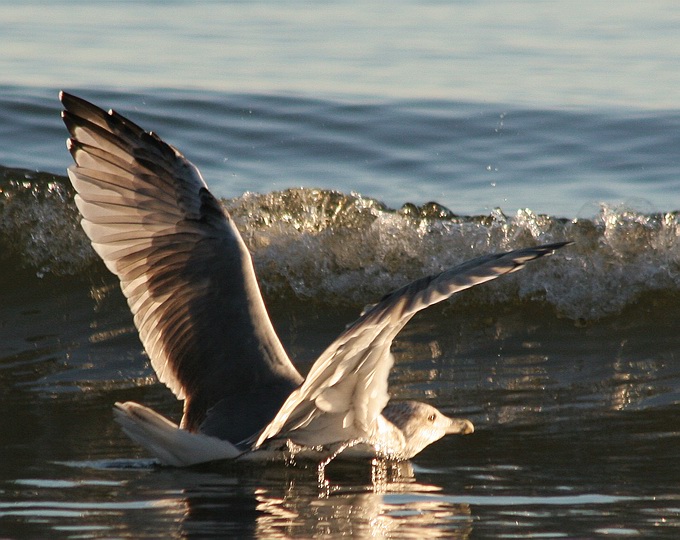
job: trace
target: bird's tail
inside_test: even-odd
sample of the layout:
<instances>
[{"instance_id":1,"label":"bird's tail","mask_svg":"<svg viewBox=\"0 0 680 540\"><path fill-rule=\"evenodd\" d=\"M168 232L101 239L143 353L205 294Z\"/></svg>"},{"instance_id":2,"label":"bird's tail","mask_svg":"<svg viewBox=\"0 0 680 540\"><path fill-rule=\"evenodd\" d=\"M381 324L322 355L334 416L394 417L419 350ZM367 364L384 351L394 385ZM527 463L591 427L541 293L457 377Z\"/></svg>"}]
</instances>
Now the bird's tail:
<instances>
[{"instance_id":1,"label":"bird's tail","mask_svg":"<svg viewBox=\"0 0 680 540\"><path fill-rule=\"evenodd\" d=\"M115 419L125 433L135 442L147 450L164 465L177 466L187 466L205 462L226 459L234 459L240 455L242 451L227 441L202 434L190 432L180 428L174 423L152 410L134 402L125 403L116 403L114 410Z\"/></svg>"}]
</instances>

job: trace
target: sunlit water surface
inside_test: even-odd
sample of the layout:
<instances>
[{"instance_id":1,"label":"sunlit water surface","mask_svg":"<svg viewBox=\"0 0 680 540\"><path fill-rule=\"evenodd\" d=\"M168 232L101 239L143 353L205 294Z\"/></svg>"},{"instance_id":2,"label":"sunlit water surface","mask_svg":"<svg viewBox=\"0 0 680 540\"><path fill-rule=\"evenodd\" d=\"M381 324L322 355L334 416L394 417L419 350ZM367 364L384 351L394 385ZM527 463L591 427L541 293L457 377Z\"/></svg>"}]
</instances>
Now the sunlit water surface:
<instances>
[{"instance_id":1,"label":"sunlit water surface","mask_svg":"<svg viewBox=\"0 0 680 540\"><path fill-rule=\"evenodd\" d=\"M443 538L677 537L680 523L680 371L677 321L680 317L679 134L678 6L672 1L603 3L393 2L368 6L350 1L329 4L221 2L135 2L104 5L58 2L0 3L0 403L0 538L336 537ZM570 238L576 244L517 273L466 293L417 317L397 338L390 390L394 399L419 399L475 422L474 435L445 438L406 464L331 465L322 475L314 465L246 467L223 464L184 470L159 468L116 427L110 410L114 401L137 400L177 420L182 406L153 376L116 283L96 259L80 231L64 170L69 163L56 95L59 88L71 89L106 108L111 106L167 139L197 164L234 217L252 251L272 318L290 355L304 373L319 353L364 307L395 287L480 254Z\"/></svg>"}]
</instances>

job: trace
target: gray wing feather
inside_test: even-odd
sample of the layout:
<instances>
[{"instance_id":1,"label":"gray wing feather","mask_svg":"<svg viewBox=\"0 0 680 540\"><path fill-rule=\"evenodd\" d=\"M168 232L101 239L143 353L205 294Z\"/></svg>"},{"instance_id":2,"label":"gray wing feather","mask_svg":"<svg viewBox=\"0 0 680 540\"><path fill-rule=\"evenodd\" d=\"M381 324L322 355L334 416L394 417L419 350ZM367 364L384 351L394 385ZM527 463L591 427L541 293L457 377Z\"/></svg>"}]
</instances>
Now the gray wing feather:
<instances>
[{"instance_id":1,"label":"gray wing feather","mask_svg":"<svg viewBox=\"0 0 680 540\"><path fill-rule=\"evenodd\" d=\"M71 136L67 145L76 164L67 171L77 193L76 203L83 217L82 225L94 248L111 271L118 276L143 344L158 376L180 399L186 399L184 427L197 430L210 408L224 398L234 399L254 384L283 388L285 396L302 381L286 354L270 322L256 280L250 255L231 218L209 191L198 170L175 149L113 111L106 112L83 100L62 92L60 96L66 110L61 114Z\"/></svg>"},{"instance_id":2,"label":"gray wing feather","mask_svg":"<svg viewBox=\"0 0 680 540\"><path fill-rule=\"evenodd\" d=\"M291 394L274 419L260 434L254 444L255 449L268 439L283 437L290 438L300 444L323 444L369 437L376 426L377 419L388 400L388 376L393 363L390 348L393 339L415 313L458 292L522 268L527 262L551 253L569 242L564 242L479 257L436 275L420 279L386 296L366 312L325 350L313 365L303 385Z\"/></svg>"}]
</instances>

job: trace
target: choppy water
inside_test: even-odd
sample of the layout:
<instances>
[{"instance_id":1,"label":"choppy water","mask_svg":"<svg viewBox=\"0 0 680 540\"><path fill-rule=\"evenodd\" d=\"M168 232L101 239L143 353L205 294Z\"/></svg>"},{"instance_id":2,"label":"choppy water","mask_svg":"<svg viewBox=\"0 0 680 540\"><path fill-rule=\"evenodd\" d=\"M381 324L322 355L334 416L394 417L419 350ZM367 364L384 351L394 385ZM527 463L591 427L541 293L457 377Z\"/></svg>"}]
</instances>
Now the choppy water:
<instances>
[{"instance_id":1,"label":"choppy water","mask_svg":"<svg viewBox=\"0 0 680 540\"><path fill-rule=\"evenodd\" d=\"M490 2L430 4L421 9L397 1L391 10L357 11L351 3L322 6L304 22L293 12L249 8L247 3L212 4L212 17L182 1L159 5L147 1L125 11L88 8L2 6L0 40L6 39L0 100L0 537L67 538L253 536L272 538L352 535L371 537L677 537L680 520L680 361L680 348L679 109L675 94L676 4L658 1L642 13L628 2L614 15L587 3L565 18L542 3L525 2L512 9ZM487 252L571 238L576 244L519 272L466 292L414 319L397 338L390 390L395 399L420 399L475 422L475 435L439 441L400 469L382 464L333 469L321 480L315 470L280 466L255 470L224 465L185 470L158 469L112 423L112 403L134 399L177 419L182 407L154 378L117 285L93 253L80 230L64 170L69 163L55 92L63 86L105 107L112 106L181 149L195 163L236 220L252 252L271 314L285 346L302 371L365 305L405 282ZM56 37L69 34L67 59L55 49ZM408 46L390 48L406 30L414 32ZM168 52L159 39L170 32L179 40ZM323 34L325 46L304 54ZM84 47L99 32L107 39ZM385 33L368 32L383 21Z\"/></svg>"}]
</instances>

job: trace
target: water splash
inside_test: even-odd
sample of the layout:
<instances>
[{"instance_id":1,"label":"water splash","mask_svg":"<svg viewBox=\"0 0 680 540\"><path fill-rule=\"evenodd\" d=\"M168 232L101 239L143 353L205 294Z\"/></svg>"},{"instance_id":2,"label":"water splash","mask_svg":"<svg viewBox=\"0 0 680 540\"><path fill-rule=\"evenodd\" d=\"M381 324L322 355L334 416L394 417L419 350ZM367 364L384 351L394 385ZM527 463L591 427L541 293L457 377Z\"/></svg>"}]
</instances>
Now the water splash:
<instances>
[{"instance_id":1,"label":"water splash","mask_svg":"<svg viewBox=\"0 0 680 540\"><path fill-rule=\"evenodd\" d=\"M592 320L617 313L646 293L680 290L680 230L677 213L649 214L623 206L600 206L593 218L562 219L522 209L511 215L497 209L484 216L458 216L435 202L419 206L407 204L394 211L373 198L327 190L301 188L263 194L250 193L223 202L239 227L253 255L262 287L269 298L295 297L329 304L363 306L413 279L438 272L481 254L570 239L576 243L547 260L529 266L523 271L451 299L460 306L484 303L539 301L552 305L561 315L574 319ZM0 242L3 254L11 256L11 263L42 276L46 274L82 276L86 268L105 273L78 224L78 215L72 200L72 189L64 177L0 168Z\"/></svg>"},{"instance_id":2,"label":"water splash","mask_svg":"<svg viewBox=\"0 0 680 540\"><path fill-rule=\"evenodd\" d=\"M87 239L80 228L78 211L73 203L73 190L64 178L46 173L33 172L25 170L0 168L0 242L3 257L10 257L20 266L33 269L38 277L43 277L47 274L70 275L81 271L94 260L94 255Z\"/></svg>"}]
</instances>

